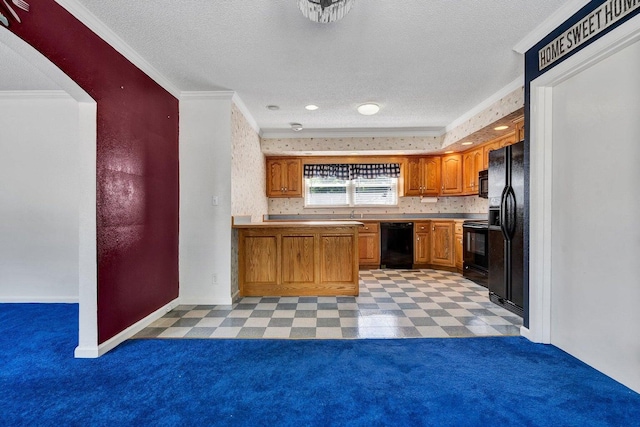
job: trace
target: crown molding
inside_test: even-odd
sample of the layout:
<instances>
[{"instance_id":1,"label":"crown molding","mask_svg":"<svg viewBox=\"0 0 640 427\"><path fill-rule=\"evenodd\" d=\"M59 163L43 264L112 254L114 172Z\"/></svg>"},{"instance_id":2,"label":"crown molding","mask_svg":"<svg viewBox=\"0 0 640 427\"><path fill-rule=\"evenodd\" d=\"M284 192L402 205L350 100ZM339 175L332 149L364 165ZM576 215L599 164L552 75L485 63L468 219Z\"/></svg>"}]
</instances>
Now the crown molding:
<instances>
[{"instance_id":1,"label":"crown molding","mask_svg":"<svg viewBox=\"0 0 640 427\"><path fill-rule=\"evenodd\" d=\"M232 100L235 93L234 91L230 91L224 90L226 91L181 91L179 98L181 100L211 99L224 100Z\"/></svg>"},{"instance_id":2,"label":"crown molding","mask_svg":"<svg viewBox=\"0 0 640 427\"><path fill-rule=\"evenodd\" d=\"M554 13L528 34L513 47L513 50L521 54L525 54L530 49L541 40L572 16L583 7L591 1L589 0L571 0L564 4Z\"/></svg>"},{"instance_id":3,"label":"crown molding","mask_svg":"<svg viewBox=\"0 0 640 427\"><path fill-rule=\"evenodd\" d=\"M233 93L232 100L238 108L243 115L245 119L254 131L259 135L261 135L261 130L255 119L248 108L246 106L237 93Z\"/></svg>"},{"instance_id":4,"label":"crown molding","mask_svg":"<svg viewBox=\"0 0 640 427\"><path fill-rule=\"evenodd\" d=\"M360 137L364 138L387 137L441 137L444 133L444 128L436 127L417 127L415 128L355 128L333 129L304 129L298 132L295 132L289 129L262 129L262 133L261 137L265 139L285 139L308 138L356 138Z\"/></svg>"},{"instance_id":5,"label":"crown molding","mask_svg":"<svg viewBox=\"0 0 640 427\"><path fill-rule=\"evenodd\" d=\"M524 75L521 75L513 81L474 107L446 126L445 133L447 133L479 114L483 111L509 94L523 87L524 85Z\"/></svg>"},{"instance_id":6,"label":"crown molding","mask_svg":"<svg viewBox=\"0 0 640 427\"><path fill-rule=\"evenodd\" d=\"M0 91L0 100L9 99L13 100L20 99L60 99L73 100L74 98L66 92L62 90L21 90L19 91Z\"/></svg>"},{"instance_id":7,"label":"crown molding","mask_svg":"<svg viewBox=\"0 0 640 427\"><path fill-rule=\"evenodd\" d=\"M100 20L85 7L76 0L54 0L61 6L111 46L152 79L176 98L180 97L181 91L167 78L141 56L130 46L110 29L107 25Z\"/></svg>"}]
</instances>

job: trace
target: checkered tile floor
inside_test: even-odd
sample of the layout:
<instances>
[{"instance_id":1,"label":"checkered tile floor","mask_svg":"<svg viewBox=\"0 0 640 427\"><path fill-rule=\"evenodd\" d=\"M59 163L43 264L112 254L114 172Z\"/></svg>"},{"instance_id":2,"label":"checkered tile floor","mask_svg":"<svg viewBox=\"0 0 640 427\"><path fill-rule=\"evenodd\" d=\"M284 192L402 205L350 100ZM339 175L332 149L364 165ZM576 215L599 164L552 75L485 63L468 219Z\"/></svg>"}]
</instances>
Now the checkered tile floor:
<instances>
[{"instance_id":1,"label":"checkered tile floor","mask_svg":"<svg viewBox=\"0 0 640 427\"><path fill-rule=\"evenodd\" d=\"M137 334L134 338L272 338L332 339L458 337L518 335L522 319L489 301L487 289L465 279L459 274L433 270L369 270L360 272L360 297L245 297L232 306L179 306Z\"/></svg>"}]
</instances>

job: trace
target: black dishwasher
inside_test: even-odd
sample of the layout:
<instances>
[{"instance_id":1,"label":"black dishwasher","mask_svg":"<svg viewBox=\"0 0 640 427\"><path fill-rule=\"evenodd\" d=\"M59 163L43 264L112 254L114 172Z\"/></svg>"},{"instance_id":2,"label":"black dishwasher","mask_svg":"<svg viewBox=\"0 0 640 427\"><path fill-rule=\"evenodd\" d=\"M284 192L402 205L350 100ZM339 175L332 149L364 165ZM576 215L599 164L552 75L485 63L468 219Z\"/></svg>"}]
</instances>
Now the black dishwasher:
<instances>
[{"instance_id":1,"label":"black dishwasher","mask_svg":"<svg viewBox=\"0 0 640 427\"><path fill-rule=\"evenodd\" d=\"M380 225L381 235L380 233L381 255L381 268L411 269L413 262L413 222L407 222L396 223L388 222L382 222Z\"/></svg>"}]
</instances>

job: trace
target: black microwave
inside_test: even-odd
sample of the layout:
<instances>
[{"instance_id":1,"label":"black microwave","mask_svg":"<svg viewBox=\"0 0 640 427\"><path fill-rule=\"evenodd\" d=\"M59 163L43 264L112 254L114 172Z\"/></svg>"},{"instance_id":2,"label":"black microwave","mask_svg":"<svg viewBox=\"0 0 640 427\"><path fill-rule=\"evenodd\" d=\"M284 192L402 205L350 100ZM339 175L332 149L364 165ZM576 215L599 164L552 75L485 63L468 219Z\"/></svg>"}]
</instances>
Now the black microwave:
<instances>
[{"instance_id":1,"label":"black microwave","mask_svg":"<svg viewBox=\"0 0 640 427\"><path fill-rule=\"evenodd\" d=\"M488 180L488 170L481 170L483 171L479 171L478 182L478 193L479 197L488 198L488 189L489 185Z\"/></svg>"}]
</instances>

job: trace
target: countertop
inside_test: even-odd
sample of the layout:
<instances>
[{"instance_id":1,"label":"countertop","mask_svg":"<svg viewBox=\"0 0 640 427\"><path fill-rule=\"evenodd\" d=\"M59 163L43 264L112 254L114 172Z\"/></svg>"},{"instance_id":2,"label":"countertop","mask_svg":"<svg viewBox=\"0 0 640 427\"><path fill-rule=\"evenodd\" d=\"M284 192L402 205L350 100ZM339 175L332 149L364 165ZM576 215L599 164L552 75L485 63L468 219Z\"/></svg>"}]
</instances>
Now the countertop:
<instances>
[{"instance_id":1,"label":"countertop","mask_svg":"<svg viewBox=\"0 0 640 427\"><path fill-rule=\"evenodd\" d=\"M349 214L318 214L296 215L269 215L265 216L264 221L338 221L369 221L392 222L410 222L430 220L457 220L480 219L488 219L488 213L427 213L383 214L367 213L365 214L355 213L352 219Z\"/></svg>"},{"instance_id":2,"label":"countertop","mask_svg":"<svg viewBox=\"0 0 640 427\"><path fill-rule=\"evenodd\" d=\"M313 221L299 220L297 221L270 221L264 222L242 223L234 223L232 227L237 229L244 228L242 229L260 228L300 228L305 227L320 228L325 227L348 226L355 226L357 227L365 225L361 222L353 220L349 221L341 220Z\"/></svg>"}]
</instances>

